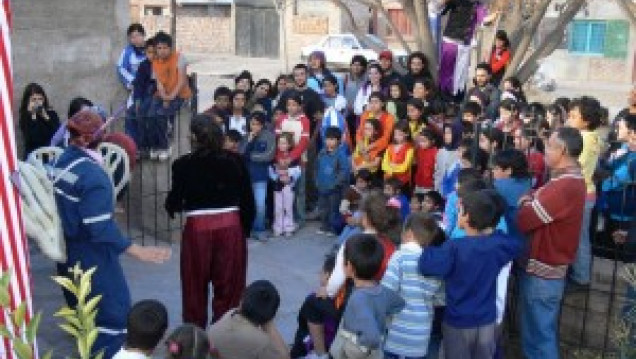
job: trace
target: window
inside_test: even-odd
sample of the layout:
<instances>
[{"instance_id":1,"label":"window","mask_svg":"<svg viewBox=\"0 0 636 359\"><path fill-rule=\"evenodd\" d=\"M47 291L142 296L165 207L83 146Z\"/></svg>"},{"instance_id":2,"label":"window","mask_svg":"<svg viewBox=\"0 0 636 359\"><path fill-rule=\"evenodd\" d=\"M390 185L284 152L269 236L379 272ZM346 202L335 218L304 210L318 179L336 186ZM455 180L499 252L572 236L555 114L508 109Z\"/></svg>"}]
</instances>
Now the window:
<instances>
[{"instance_id":1,"label":"window","mask_svg":"<svg viewBox=\"0 0 636 359\"><path fill-rule=\"evenodd\" d=\"M605 21L576 20L572 22L569 33L570 34L569 45L568 47L570 52L582 54L596 54L600 55L604 54L606 30L607 25Z\"/></svg>"},{"instance_id":2,"label":"window","mask_svg":"<svg viewBox=\"0 0 636 359\"><path fill-rule=\"evenodd\" d=\"M163 7L159 6L145 6L144 9L144 15L147 16L159 16L163 15Z\"/></svg>"}]
</instances>

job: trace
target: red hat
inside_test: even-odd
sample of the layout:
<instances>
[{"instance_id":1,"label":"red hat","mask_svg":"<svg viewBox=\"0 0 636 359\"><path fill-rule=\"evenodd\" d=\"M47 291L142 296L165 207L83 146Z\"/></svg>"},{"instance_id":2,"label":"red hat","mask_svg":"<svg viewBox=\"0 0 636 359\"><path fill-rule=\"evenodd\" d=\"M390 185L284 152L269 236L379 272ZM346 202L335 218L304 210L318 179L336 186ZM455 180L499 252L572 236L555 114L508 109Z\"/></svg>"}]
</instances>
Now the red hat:
<instances>
[{"instance_id":1,"label":"red hat","mask_svg":"<svg viewBox=\"0 0 636 359\"><path fill-rule=\"evenodd\" d=\"M385 51L380 52L379 57L379 59L384 59L382 58L388 59L392 61L393 59L393 55L392 51L388 50L383 50Z\"/></svg>"},{"instance_id":2,"label":"red hat","mask_svg":"<svg viewBox=\"0 0 636 359\"><path fill-rule=\"evenodd\" d=\"M103 124L102 118L96 113L90 110L82 110L70 118L67 123L67 127L71 133L73 132L84 137L89 141L93 141L95 138L95 136L99 136L99 131Z\"/></svg>"}]
</instances>

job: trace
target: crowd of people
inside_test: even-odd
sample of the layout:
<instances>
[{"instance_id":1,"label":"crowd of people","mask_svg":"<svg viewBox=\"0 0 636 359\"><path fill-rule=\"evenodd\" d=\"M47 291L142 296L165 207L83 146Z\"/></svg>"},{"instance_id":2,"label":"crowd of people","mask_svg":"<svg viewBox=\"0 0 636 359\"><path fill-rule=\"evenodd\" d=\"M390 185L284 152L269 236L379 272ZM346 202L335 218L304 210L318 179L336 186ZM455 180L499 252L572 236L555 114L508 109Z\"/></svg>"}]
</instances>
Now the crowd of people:
<instances>
[{"instance_id":1,"label":"crowd of people","mask_svg":"<svg viewBox=\"0 0 636 359\"><path fill-rule=\"evenodd\" d=\"M173 182L165 207L170 216L183 211L187 217L180 254L184 324L166 340L169 358L336 358L501 358L509 281L517 283L522 352L526 358L559 358L558 319L563 293L590 286L592 255L633 262L636 252L636 88L631 90L628 107L612 121L599 101L593 97L559 98L551 104L528 102L518 78L502 78L509 55L507 34L498 31L490 62L476 65L473 87L457 92L437 82L423 52L410 54L405 75L396 71L391 50L381 52L377 63L354 55L348 73L338 74L328 68L323 52L312 53L307 64L299 64L273 81L255 78L247 69L236 76L233 89L222 85L214 91L214 105L191 120L192 152L177 158L172 165ZM184 56L173 50L170 36L161 32L147 41L142 26L133 24L128 31L130 43L119 61L119 74L131 93L125 129L140 150L140 158L168 160L174 114L191 95ZM273 322L281 300L275 287L266 280L246 285L247 239L265 242L274 236L293 240L296 232L313 220L320 222L316 234L336 238L333 251L325 257L319 289L308 295L298 313L298 329L290 350ZM84 235L93 238L88 245L112 246L108 261L127 250L145 261L162 262L168 255L156 248L144 254L127 242L104 237L98 229L112 224L109 209L82 205L84 196L71 186L58 199L58 204L81 208L65 228L66 237L81 242ZM116 359L150 356L165 334L167 318L161 303L141 302L128 311L126 340ZM59 123L40 87L26 90L19 118L29 151L47 143ZM68 120L71 141L67 164L93 145L97 125L85 110ZM212 325L208 328L208 284L214 286Z\"/></svg>"}]
</instances>

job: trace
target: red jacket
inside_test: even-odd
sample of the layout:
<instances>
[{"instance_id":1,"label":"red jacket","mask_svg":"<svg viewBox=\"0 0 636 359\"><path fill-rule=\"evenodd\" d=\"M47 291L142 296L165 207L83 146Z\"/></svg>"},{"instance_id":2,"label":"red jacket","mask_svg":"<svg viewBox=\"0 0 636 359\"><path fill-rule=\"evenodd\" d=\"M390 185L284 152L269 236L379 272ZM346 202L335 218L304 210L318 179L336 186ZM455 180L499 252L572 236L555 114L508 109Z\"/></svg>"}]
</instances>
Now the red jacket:
<instances>
[{"instance_id":1,"label":"red jacket","mask_svg":"<svg viewBox=\"0 0 636 359\"><path fill-rule=\"evenodd\" d=\"M537 188L542 187L544 183L546 167L545 162L544 155L540 152L534 150L526 155L530 171L532 174L534 179L533 188Z\"/></svg>"},{"instance_id":2,"label":"red jacket","mask_svg":"<svg viewBox=\"0 0 636 359\"><path fill-rule=\"evenodd\" d=\"M438 149L435 147L430 147L425 149L418 147L416 153L416 160L417 168L414 181L416 187L433 188L434 186L434 179L433 177L435 168L436 160L436 156Z\"/></svg>"},{"instance_id":3,"label":"red jacket","mask_svg":"<svg viewBox=\"0 0 636 359\"><path fill-rule=\"evenodd\" d=\"M578 246L586 195L586 187L580 168L574 168L557 174L542 187L535 192L532 200L524 202L519 208L517 215L518 229L530 237L530 249L526 271L540 277L550 279L564 278L568 267L575 259Z\"/></svg>"},{"instance_id":4,"label":"red jacket","mask_svg":"<svg viewBox=\"0 0 636 359\"><path fill-rule=\"evenodd\" d=\"M277 136L284 132L288 132L292 133L295 142L290 154L292 161L298 160L304 163L304 161L301 157L306 151L309 143L310 129L310 123L308 118L303 114L302 114L296 118L291 118L287 115L282 116L275 121L275 132Z\"/></svg>"}]
</instances>

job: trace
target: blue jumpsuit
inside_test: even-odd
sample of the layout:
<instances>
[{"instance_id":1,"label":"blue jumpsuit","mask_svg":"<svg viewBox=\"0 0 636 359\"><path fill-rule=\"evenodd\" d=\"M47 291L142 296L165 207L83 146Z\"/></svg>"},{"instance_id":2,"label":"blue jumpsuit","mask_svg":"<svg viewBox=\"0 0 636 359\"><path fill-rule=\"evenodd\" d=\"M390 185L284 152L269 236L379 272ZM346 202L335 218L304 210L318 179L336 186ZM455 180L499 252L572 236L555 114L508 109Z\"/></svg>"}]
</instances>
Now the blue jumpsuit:
<instances>
[{"instance_id":1,"label":"blue jumpsuit","mask_svg":"<svg viewBox=\"0 0 636 359\"><path fill-rule=\"evenodd\" d=\"M52 175L59 178L54 184L56 201L64 232L68 259L66 263L57 265L60 275L68 275L68 269L73 267L78 261L84 271L96 266L97 269L93 275L91 297L101 294L102 298L97 307L96 325L99 329L99 334L93 348L94 353L104 349L106 359L111 358L121 347L124 341L127 317L131 304L130 292L118 257L131 245L131 241L121 233L114 219L113 187L107 174L97 162L92 159L88 153L76 146L68 146L55 164ZM64 293L70 306L74 305L75 301L69 294ZM72 165L68 172L61 174Z\"/></svg>"}]
</instances>

